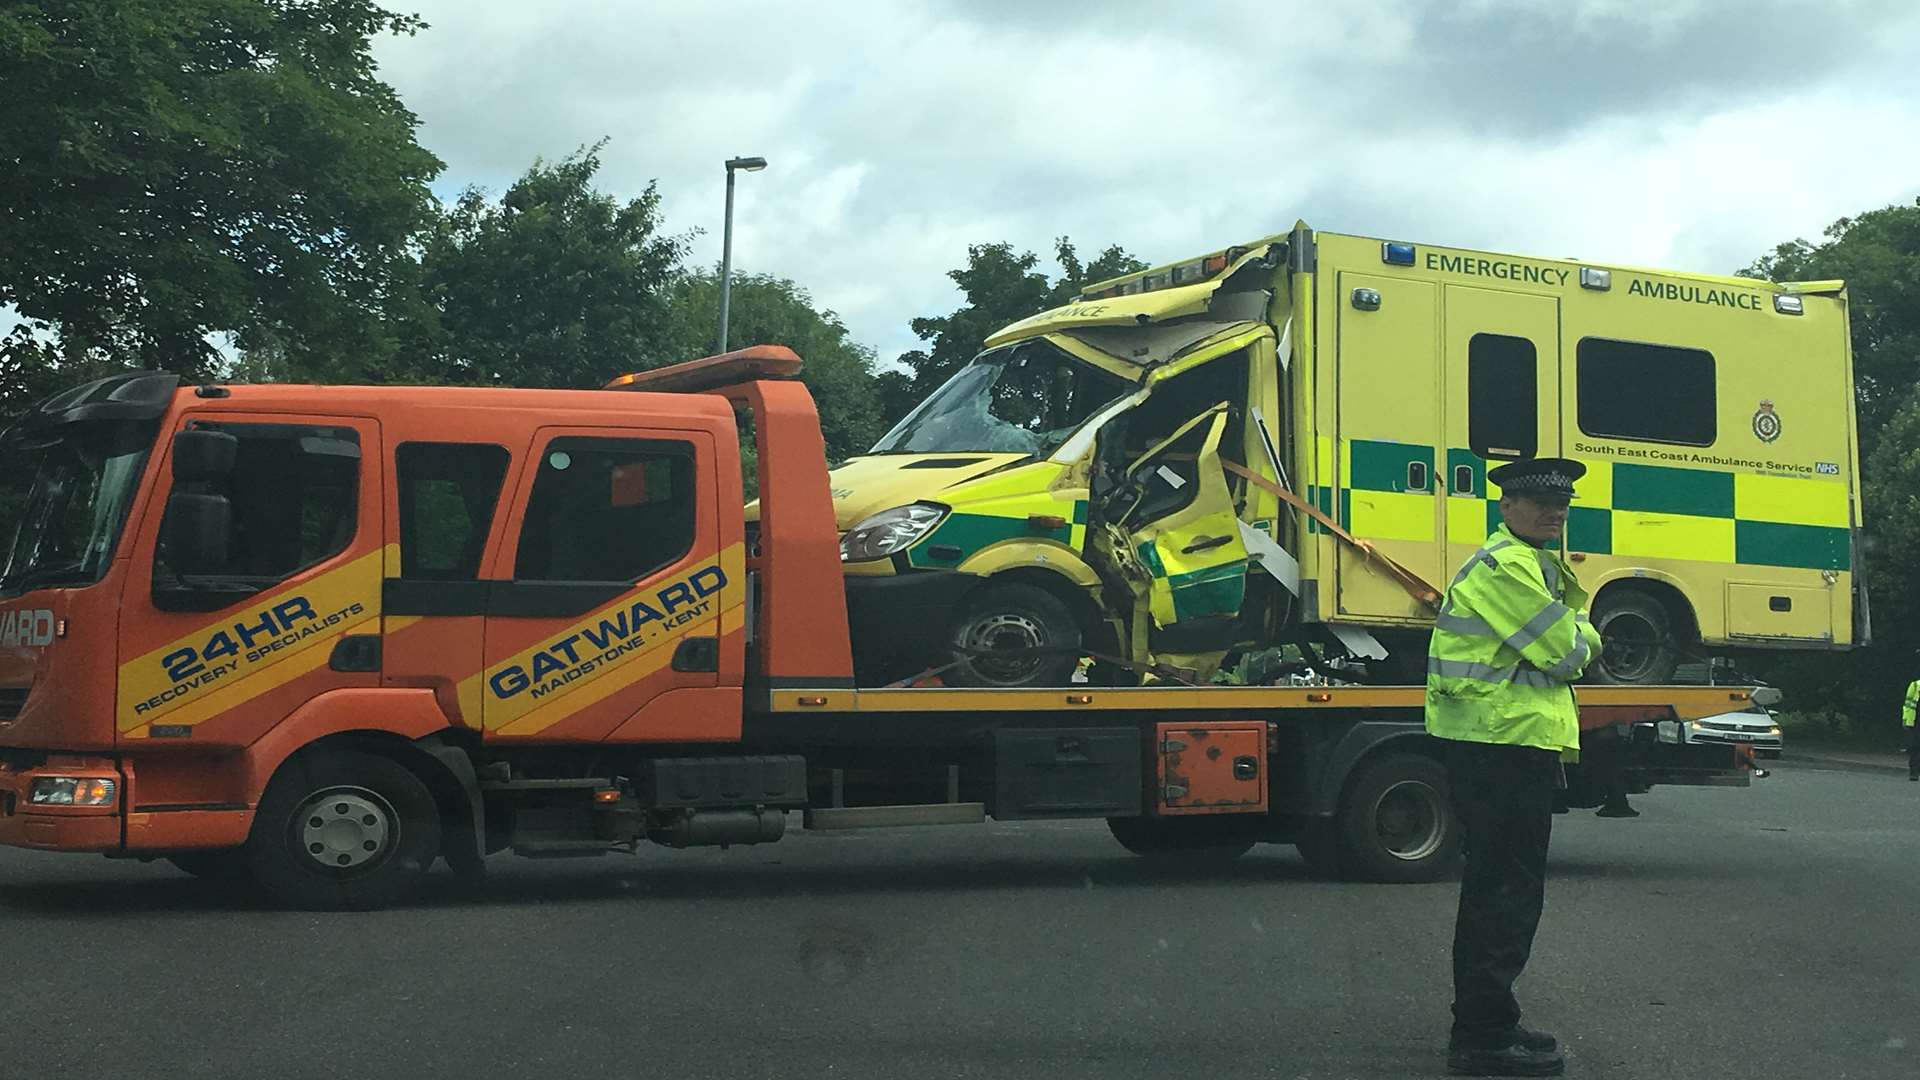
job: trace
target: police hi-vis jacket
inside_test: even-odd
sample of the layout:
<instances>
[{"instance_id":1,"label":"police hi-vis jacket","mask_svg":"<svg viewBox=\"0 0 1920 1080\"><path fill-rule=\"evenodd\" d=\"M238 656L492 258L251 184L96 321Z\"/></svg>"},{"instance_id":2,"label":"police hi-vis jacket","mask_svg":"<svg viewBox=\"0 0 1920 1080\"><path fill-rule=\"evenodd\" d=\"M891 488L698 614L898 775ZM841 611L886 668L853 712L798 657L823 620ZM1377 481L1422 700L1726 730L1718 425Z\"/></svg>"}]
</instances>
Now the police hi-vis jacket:
<instances>
[{"instance_id":1,"label":"police hi-vis jacket","mask_svg":"<svg viewBox=\"0 0 1920 1080\"><path fill-rule=\"evenodd\" d=\"M1577 705L1571 684L1600 651L1601 639L1585 614L1588 596L1558 554L1521 542L1503 523L1455 576L1437 618L1428 660L1426 727L1436 737L1465 741L1530 746L1578 754L1579 736Z\"/></svg>"},{"instance_id":2,"label":"police hi-vis jacket","mask_svg":"<svg viewBox=\"0 0 1920 1080\"><path fill-rule=\"evenodd\" d=\"M1914 727L1916 722L1916 707L1920 705L1920 678L1909 684L1903 700L1902 717L1903 727Z\"/></svg>"}]
</instances>

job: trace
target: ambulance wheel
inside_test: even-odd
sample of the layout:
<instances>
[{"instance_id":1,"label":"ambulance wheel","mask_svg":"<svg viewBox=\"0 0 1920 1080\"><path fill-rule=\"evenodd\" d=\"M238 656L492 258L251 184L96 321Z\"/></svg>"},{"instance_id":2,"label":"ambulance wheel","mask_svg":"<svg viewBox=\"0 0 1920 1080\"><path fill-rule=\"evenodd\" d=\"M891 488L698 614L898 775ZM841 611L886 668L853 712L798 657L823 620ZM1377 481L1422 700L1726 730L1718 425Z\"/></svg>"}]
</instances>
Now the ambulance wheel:
<instances>
[{"instance_id":1,"label":"ambulance wheel","mask_svg":"<svg viewBox=\"0 0 1920 1080\"><path fill-rule=\"evenodd\" d=\"M1238 858L1252 848L1255 842L1253 838L1233 835L1218 820L1133 817L1107 818L1112 836L1127 850L1135 855L1161 862L1204 863L1227 862Z\"/></svg>"},{"instance_id":2,"label":"ambulance wheel","mask_svg":"<svg viewBox=\"0 0 1920 1080\"><path fill-rule=\"evenodd\" d=\"M307 910L363 910L392 905L409 898L440 851L440 819L431 791L414 773L388 758L353 750L321 750L300 755L286 763L270 784L256 814L245 853L254 880L275 902Z\"/></svg>"},{"instance_id":3,"label":"ambulance wheel","mask_svg":"<svg viewBox=\"0 0 1920 1080\"><path fill-rule=\"evenodd\" d=\"M1670 682L1680 658L1674 643L1671 615L1663 603L1644 592L1615 588L1603 594L1595 604L1591 620L1604 642L1600 656L1590 665L1588 674L1594 683L1628 685L1652 685Z\"/></svg>"},{"instance_id":4,"label":"ambulance wheel","mask_svg":"<svg viewBox=\"0 0 1920 1080\"><path fill-rule=\"evenodd\" d=\"M208 881L229 883L244 880L248 874L248 868L243 849L184 852L165 857L167 861L180 870L194 877Z\"/></svg>"},{"instance_id":5,"label":"ambulance wheel","mask_svg":"<svg viewBox=\"0 0 1920 1080\"><path fill-rule=\"evenodd\" d=\"M1460 831L1449 799L1445 769L1434 759L1419 754L1400 754L1384 758L1364 768L1346 789L1335 823L1339 870L1349 880L1396 883L1426 882L1443 878L1454 870L1461 851Z\"/></svg>"},{"instance_id":6,"label":"ambulance wheel","mask_svg":"<svg viewBox=\"0 0 1920 1080\"><path fill-rule=\"evenodd\" d=\"M1082 633L1067 604L1044 588L1017 582L990 582L971 594L948 638L958 647L978 651L1007 651L1010 655L999 657L956 653L953 659L961 661L942 675L946 682L954 686L992 688L1067 687L1078 662Z\"/></svg>"}]
</instances>

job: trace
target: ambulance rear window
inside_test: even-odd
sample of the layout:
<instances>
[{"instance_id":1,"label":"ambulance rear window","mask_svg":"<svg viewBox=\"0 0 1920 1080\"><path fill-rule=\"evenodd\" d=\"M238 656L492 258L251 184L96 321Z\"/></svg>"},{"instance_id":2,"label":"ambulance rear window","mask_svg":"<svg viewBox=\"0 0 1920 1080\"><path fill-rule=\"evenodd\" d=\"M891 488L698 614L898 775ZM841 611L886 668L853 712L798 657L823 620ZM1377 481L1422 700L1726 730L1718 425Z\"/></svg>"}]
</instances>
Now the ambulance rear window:
<instances>
[{"instance_id":1,"label":"ambulance rear window","mask_svg":"<svg viewBox=\"0 0 1920 1080\"><path fill-rule=\"evenodd\" d=\"M1717 435L1717 406L1714 357L1706 350L1585 337L1577 345L1578 425L1586 435L1628 440L1702 446L1712 445Z\"/></svg>"}]
</instances>

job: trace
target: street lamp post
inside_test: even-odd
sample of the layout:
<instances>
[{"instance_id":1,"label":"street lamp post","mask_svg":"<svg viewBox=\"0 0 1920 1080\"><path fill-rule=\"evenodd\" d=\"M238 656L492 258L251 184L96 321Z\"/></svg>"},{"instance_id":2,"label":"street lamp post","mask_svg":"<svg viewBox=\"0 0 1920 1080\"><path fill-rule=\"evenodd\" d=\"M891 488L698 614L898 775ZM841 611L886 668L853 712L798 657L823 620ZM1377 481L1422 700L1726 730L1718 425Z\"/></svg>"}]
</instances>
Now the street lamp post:
<instances>
[{"instance_id":1,"label":"street lamp post","mask_svg":"<svg viewBox=\"0 0 1920 1080\"><path fill-rule=\"evenodd\" d=\"M767 167L766 159L761 157L739 157L726 160L726 193L723 238L723 259L720 278L718 341L716 355L727 352L730 287L732 231L735 176L736 171L759 171Z\"/></svg>"}]
</instances>

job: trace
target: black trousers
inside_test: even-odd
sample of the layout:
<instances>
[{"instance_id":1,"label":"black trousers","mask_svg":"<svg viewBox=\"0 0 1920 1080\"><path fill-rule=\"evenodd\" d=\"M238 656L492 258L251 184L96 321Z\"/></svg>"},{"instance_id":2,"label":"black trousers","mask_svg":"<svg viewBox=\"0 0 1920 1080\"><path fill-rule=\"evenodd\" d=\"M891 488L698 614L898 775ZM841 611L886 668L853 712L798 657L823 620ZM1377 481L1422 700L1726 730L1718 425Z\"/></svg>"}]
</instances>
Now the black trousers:
<instances>
[{"instance_id":1,"label":"black trousers","mask_svg":"<svg viewBox=\"0 0 1920 1080\"><path fill-rule=\"evenodd\" d=\"M1446 759L1454 808L1463 828L1465 859L1453 947L1454 1004L1453 1041L1458 1045L1498 1048L1522 1017L1512 987L1528 961L1543 906L1545 870L1551 830L1553 797L1560 777L1558 753L1537 748L1448 741Z\"/></svg>"},{"instance_id":2,"label":"black trousers","mask_svg":"<svg viewBox=\"0 0 1920 1080\"><path fill-rule=\"evenodd\" d=\"M1910 742L1909 751L1909 766L1910 776L1920 775L1920 723L1908 729Z\"/></svg>"}]
</instances>

